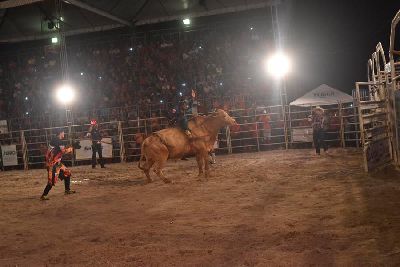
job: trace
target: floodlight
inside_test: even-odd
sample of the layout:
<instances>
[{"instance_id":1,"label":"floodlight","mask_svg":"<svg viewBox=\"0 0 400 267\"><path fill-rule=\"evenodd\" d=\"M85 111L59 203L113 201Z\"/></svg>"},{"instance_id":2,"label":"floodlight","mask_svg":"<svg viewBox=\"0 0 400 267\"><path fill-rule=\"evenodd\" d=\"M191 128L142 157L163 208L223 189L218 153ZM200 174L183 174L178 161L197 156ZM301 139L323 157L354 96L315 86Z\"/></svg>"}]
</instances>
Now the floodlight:
<instances>
[{"instance_id":1,"label":"floodlight","mask_svg":"<svg viewBox=\"0 0 400 267\"><path fill-rule=\"evenodd\" d=\"M190 25L191 24L191 20L188 18L186 18L182 20L184 25Z\"/></svg>"},{"instance_id":2,"label":"floodlight","mask_svg":"<svg viewBox=\"0 0 400 267\"><path fill-rule=\"evenodd\" d=\"M75 96L75 93L73 89L70 85L66 84L64 84L57 89L57 91L56 95L59 102L64 104L68 104L72 102Z\"/></svg>"},{"instance_id":3,"label":"floodlight","mask_svg":"<svg viewBox=\"0 0 400 267\"><path fill-rule=\"evenodd\" d=\"M58 38L57 37L53 37L51 40L53 44L59 43L58 42Z\"/></svg>"},{"instance_id":4,"label":"floodlight","mask_svg":"<svg viewBox=\"0 0 400 267\"><path fill-rule=\"evenodd\" d=\"M266 68L268 73L276 78L283 78L290 70L290 63L289 59L285 54L281 52L277 52L269 58L266 64Z\"/></svg>"}]
</instances>

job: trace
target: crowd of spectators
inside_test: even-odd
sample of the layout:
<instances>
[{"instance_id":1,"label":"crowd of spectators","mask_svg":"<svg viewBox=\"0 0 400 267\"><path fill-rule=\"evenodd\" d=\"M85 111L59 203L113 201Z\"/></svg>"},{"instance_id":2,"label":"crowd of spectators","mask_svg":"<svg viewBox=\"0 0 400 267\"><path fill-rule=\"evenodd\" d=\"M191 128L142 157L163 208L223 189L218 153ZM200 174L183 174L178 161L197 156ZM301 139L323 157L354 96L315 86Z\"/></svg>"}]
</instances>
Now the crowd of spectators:
<instances>
[{"instance_id":1,"label":"crowd of spectators","mask_svg":"<svg viewBox=\"0 0 400 267\"><path fill-rule=\"evenodd\" d=\"M184 33L167 33L155 36L148 35L144 38L135 38L131 36L117 36L108 40L87 42L67 41L69 81L77 91L78 97L73 105L74 111L99 110L115 107L124 108L139 106L126 112L129 118L152 116L148 108L173 103L193 89L197 91L198 99L205 99L199 109L205 112L216 107L229 109L255 105L249 98L256 99L262 93L264 101L268 96L268 86L259 66L269 44L267 38L253 28L226 28L201 30ZM32 117L45 114L50 115L65 107L54 100L54 91L60 81L59 45L50 45L43 48L6 55L0 53L0 119L23 117Z\"/></svg>"}]
</instances>

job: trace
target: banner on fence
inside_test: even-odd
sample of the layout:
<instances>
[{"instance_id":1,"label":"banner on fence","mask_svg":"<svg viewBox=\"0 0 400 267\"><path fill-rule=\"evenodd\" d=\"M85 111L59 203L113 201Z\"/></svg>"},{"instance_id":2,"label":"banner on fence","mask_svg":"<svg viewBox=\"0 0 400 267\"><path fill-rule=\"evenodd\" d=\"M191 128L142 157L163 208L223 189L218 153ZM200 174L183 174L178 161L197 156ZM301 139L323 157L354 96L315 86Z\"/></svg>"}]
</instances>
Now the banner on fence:
<instances>
[{"instance_id":1,"label":"banner on fence","mask_svg":"<svg viewBox=\"0 0 400 267\"><path fill-rule=\"evenodd\" d=\"M90 140L81 140L80 143L81 147L80 149L76 149L76 159L79 160L91 159L92 157L92 141ZM103 138L102 141L102 154L104 158L111 158L112 156L112 142L111 138Z\"/></svg>"},{"instance_id":2,"label":"banner on fence","mask_svg":"<svg viewBox=\"0 0 400 267\"><path fill-rule=\"evenodd\" d=\"M17 152L16 145L4 145L6 146L1 146L2 160L3 166L14 166L18 165Z\"/></svg>"},{"instance_id":3,"label":"banner on fence","mask_svg":"<svg viewBox=\"0 0 400 267\"><path fill-rule=\"evenodd\" d=\"M313 142L313 131L311 127L310 128L292 129L292 141L295 142Z\"/></svg>"},{"instance_id":4,"label":"banner on fence","mask_svg":"<svg viewBox=\"0 0 400 267\"><path fill-rule=\"evenodd\" d=\"M103 157L106 158L112 158L112 148L113 150L112 143L112 139L110 138L103 138L102 141L102 147Z\"/></svg>"},{"instance_id":5,"label":"banner on fence","mask_svg":"<svg viewBox=\"0 0 400 267\"><path fill-rule=\"evenodd\" d=\"M4 134L8 133L8 129L7 122L6 120L0 120L0 134Z\"/></svg>"}]
</instances>

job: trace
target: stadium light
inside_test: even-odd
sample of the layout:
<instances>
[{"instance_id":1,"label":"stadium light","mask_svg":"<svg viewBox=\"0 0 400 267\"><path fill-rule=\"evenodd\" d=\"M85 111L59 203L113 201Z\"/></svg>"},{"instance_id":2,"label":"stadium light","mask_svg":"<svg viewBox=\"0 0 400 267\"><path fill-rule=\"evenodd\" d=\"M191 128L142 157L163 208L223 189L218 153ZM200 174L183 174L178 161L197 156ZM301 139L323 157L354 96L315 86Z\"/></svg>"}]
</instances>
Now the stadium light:
<instances>
[{"instance_id":1,"label":"stadium light","mask_svg":"<svg viewBox=\"0 0 400 267\"><path fill-rule=\"evenodd\" d=\"M73 89L70 85L66 84L65 84L63 85L62 85L58 88L56 93L57 99L59 102L65 104L65 105L70 103L74 100L75 94L74 90Z\"/></svg>"},{"instance_id":2,"label":"stadium light","mask_svg":"<svg viewBox=\"0 0 400 267\"><path fill-rule=\"evenodd\" d=\"M266 63L266 69L268 73L278 79L285 77L289 72L291 67L290 61L288 57L283 53L281 52L277 52L268 59Z\"/></svg>"},{"instance_id":3,"label":"stadium light","mask_svg":"<svg viewBox=\"0 0 400 267\"><path fill-rule=\"evenodd\" d=\"M190 25L191 24L191 20L188 18L186 18L182 20L183 24L186 25Z\"/></svg>"},{"instance_id":4,"label":"stadium light","mask_svg":"<svg viewBox=\"0 0 400 267\"><path fill-rule=\"evenodd\" d=\"M51 40L53 44L59 43L58 42L58 38L57 37L53 37Z\"/></svg>"}]
</instances>

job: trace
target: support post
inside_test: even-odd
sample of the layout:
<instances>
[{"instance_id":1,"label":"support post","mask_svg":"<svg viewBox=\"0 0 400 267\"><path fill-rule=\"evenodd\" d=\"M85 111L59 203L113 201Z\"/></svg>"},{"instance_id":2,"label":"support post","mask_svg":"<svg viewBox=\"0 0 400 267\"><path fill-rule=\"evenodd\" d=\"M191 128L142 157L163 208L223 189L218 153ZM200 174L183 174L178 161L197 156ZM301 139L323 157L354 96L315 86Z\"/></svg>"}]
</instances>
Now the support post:
<instances>
[{"instance_id":1,"label":"support post","mask_svg":"<svg viewBox=\"0 0 400 267\"><path fill-rule=\"evenodd\" d=\"M345 139L344 128L344 124L342 110L343 106L342 103L339 103L338 107L339 109L340 128L340 132L339 135L340 133L341 147L344 148L345 148Z\"/></svg>"},{"instance_id":2,"label":"support post","mask_svg":"<svg viewBox=\"0 0 400 267\"><path fill-rule=\"evenodd\" d=\"M22 148L23 160L24 166L24 170L28 170L29 166L29 161L28 154L27 145L24 132L23 129L20 133L21 142Z\"/></svg>"},{"instance_id":3,"label":"support post","mask_svg":"<svg viewBox=\"0 0 400 267\"><path fill-rule=\"evenodd\" d=\"M226 138L227 142L228 154L232 154L232 146L231 142L230 127L228 127L230 126L226 127Z\"/></svg>"},{"instance_id":4,"label":"support post","mask_svg":"<svg viewBox=\"0 0 400 267\"><path fill-rule=\"evenodd\" d=\"M126 162L126 156L124 142L123 134L122 123L121 121L118 121L118 132L119 136L120 150L120 158L121 162Z\"/></svg>"}]
</instances>

